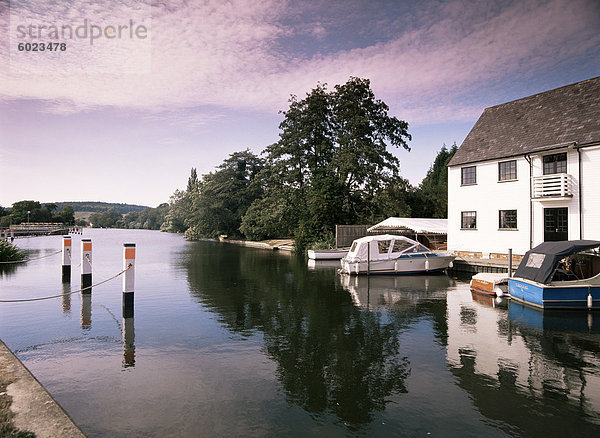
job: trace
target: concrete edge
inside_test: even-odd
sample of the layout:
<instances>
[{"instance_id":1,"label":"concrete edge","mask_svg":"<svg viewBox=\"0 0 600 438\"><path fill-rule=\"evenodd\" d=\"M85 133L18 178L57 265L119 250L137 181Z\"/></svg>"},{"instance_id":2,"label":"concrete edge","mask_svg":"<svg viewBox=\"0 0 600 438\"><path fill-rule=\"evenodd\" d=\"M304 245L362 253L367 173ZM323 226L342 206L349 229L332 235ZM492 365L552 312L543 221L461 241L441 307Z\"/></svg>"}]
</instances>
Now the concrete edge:
<instances>
[{"instance_id":1,"label":"concrete edge","mask_svg":"<svg viewBox=\"0 0 600 438\"><path fill-rule=\"evenodd\" d=\"M36 437L43 438L48 437L85 438L85 435L58 403L8 347L0 339L0 373L4 373L11 382L7 387L6 394L12 397L12 403L10 408L14 415L13 423L16 428L35 433Z\"/></svg>"}]
</instances>

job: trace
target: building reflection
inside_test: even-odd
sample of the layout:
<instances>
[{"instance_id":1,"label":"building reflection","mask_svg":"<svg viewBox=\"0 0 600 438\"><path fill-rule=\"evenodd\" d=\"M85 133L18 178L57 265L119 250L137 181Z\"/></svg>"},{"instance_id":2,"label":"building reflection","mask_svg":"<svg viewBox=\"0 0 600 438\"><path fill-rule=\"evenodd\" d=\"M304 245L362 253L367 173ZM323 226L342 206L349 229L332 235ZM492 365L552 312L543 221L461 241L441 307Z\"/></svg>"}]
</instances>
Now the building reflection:
<instances>
[{"instance_id":1,"label":"building reflection","mask_svg":"<svg viewBox=\"0 0 600 438\"><path fill-rule=\"evenodd\" d=\"M539 430L551 430L558 436L568 436L577 431L578 435L597 433L600 422L600 331L600 315L584 312L544 312L512 302L499 307L497 302L475 296L466 287L447 294L448 326L447 359L452 373L456 376L459 386L468 391L474 404L486 418L505 423L508 434L536 435ZM533 414L557 408L556 400L560 400L561 414L554 419L550 416ZM582 418L590 419L586 423Z\"/></svg>"}]
</instances>

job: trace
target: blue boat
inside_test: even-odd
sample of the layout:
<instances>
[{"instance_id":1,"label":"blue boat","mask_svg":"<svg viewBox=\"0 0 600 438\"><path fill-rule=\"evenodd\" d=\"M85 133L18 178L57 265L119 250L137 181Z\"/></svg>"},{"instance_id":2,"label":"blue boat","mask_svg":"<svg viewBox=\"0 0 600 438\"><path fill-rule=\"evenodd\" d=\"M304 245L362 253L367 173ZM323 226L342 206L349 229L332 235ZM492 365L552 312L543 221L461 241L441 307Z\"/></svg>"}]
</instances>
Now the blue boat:
<instances>
[{"instance_id":1,"label":"blue boat","mask_svg":"<svg viewBox=\"0 0 600 438\"><path fill-rule=\"evenodd\" d=\"M544 242L526 253L515 273L514 277L509 279L509 292L512 299L534 307L545 309L600 309L600 255L598 251L600 241L586 240L576 240L574 241Z\"/></svg>"}]
</instances>

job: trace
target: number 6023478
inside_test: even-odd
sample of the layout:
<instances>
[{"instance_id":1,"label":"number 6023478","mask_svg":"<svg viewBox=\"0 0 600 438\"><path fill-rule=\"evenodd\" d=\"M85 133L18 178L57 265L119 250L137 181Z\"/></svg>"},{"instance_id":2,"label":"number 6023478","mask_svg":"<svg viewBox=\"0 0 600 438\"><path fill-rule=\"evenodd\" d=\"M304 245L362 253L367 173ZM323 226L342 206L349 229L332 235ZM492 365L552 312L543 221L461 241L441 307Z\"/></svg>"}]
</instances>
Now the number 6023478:
<instances>
[{"instance_id":1,"label":"number 6023478","mask_svg":"<svg viewBox=\"0 0 600 438\"><path fill-rule=\"evenodd\" d=\"M34 43L19 43L17 47L19 51L33 52L54 51L66 51L67 47L67 43L48 42L46 43L42 42L38 43L36 42Z\"/></svg>"}]
</instances>

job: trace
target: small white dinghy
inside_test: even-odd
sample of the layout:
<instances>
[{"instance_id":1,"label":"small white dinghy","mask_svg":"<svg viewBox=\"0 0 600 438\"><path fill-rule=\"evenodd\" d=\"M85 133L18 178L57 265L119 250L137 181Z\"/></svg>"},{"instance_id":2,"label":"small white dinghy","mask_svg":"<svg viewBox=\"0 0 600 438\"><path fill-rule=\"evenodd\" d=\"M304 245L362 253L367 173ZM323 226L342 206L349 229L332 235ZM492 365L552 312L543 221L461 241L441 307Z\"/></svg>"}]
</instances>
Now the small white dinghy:
<instances>
[{"instance_id":1,"label":"small white dinghy","mask_svg":"<svg viewBox=\"0 0 600 438\"><path fill-rule=\"evenodd\" d=\"M454 254L436 253L416 241L403 236L386 234L369 236L354 240L349 252L341 261L341 273L348 274L415 274L441 272L450 266L455 258Z\"/></svg>"},{"instance_id":2,"label":"small white dinghy","mask_svg":"<svg viewBox=\"0 0 600 438\"><path fill-rule=\"evenodd\" d=\"M470 289L474 292L485 295L496 296L501 297L508 294L508 280L509 278L507 273L477 273L472 278L470 282Z\"/></svg>"}]
</instances>

